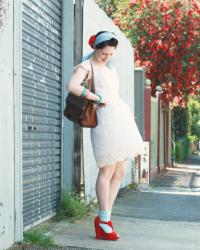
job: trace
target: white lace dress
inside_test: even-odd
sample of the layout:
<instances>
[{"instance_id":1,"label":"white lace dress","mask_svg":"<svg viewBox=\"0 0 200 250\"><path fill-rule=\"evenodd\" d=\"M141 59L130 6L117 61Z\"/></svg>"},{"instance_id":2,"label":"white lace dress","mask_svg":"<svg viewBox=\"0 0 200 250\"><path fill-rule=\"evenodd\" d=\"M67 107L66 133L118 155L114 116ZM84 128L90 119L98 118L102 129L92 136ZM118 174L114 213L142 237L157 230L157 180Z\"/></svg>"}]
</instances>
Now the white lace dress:
<instances>
[{"instance_id":1,"label":"white lace dress","mask_svg":"<svg viewBox=\"0 0 200 250\"><path fill-rule=\"evenodd\" d=\"M134 158L136 155L144 153L144 145L143 141L136 124L132 113L128 105L120 98L119 93L119 82L115 72L106 66L101 66L93 63L94 75L95 92L103 97L108 101L105 107L99 107L97 110L98 125L94 128L91 129L91 138L94 156L99 167L103 167L107 165L111 165L116 163L117 161L121 161L127 158ZM91 72L91 68L90 64L88 60L87 60L78 65Z\"/></svg>"}]
</instances>

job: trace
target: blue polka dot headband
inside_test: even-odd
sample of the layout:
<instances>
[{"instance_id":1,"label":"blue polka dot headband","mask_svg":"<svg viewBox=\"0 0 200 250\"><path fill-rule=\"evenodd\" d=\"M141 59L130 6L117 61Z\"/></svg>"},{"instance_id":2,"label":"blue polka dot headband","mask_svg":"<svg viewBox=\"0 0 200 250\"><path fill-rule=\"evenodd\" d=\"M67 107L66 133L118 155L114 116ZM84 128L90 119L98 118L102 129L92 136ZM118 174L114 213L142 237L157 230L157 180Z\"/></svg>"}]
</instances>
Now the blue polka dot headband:
<instances>
[{"instance_id":1,"label":"blue polka dot headband","mask_svg":"<svg viewBox=\"0 0 200 250\"><path fill-rule=\"evenodd\" d=\"M90 37L89 41L89 45L93 48L97 45L105 41L109 41L110 39L115 38L116 40L116 35L112 32L102 32L104 33L100 33L98 36L94 35Z\"/></svg>"}]
</instances>

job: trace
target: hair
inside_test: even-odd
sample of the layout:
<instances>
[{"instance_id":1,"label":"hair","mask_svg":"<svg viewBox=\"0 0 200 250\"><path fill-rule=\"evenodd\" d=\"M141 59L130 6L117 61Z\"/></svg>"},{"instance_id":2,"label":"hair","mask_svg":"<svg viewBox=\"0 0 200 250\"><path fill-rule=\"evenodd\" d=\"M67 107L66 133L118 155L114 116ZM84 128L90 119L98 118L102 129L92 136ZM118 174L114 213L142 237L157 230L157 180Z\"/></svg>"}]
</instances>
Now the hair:
<instances>
[{"instance_id":1,"label":"hair","mask_svg":"<svg viewBox=\"0 0 200 250\"><path fill-rule=\"evenodd\" d=\"M111 38L111 39L100 43L95 46L96 49L102 49L107 46L115 47L116 48L118 44L118 40L115 38ZM96 36L96 37L102 33L108 32L106 31L101 31L97 33Z\"/></svg>"}]
</instances>

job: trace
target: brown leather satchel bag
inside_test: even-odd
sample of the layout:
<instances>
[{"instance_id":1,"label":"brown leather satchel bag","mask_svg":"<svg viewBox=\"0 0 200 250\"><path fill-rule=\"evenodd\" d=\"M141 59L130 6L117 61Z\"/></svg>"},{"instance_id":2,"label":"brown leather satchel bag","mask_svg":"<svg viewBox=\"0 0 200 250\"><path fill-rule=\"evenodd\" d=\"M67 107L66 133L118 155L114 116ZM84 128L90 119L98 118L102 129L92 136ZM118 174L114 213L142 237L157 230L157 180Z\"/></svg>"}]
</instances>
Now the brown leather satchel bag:
<instances>
[{"instance_id":1,"label":"brown leather satchel bag","mask_svg":"<svg viewBox=\"0 0 200 250\"><path fill-rule=\"evenodd\" d=\"M73 93L69 93L66 99L66 105L64 111L64 115L70 120L78 124L82 127L93 128L97 126L97 120L96 107L95 102L91 100L85 99L83 97L74 95ZM94 73L92 65L90 61L91 67L91 79L88 79L88 81L81 84L88 88L91 92L95 93L94 80ZM85 86L86 84L87 83L87 86Z\"/></svg>"}]
</instances>

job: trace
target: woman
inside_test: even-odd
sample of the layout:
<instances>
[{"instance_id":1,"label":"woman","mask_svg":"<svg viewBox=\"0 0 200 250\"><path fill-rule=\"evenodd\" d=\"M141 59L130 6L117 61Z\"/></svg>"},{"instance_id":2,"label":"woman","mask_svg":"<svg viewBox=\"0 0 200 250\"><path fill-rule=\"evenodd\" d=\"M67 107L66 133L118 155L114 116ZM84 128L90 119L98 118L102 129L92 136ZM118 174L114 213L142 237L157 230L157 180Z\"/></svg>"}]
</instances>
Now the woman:
<instances>
[{"instance_id":1,"label":"woman","mask_svg":"<svg viewBox=\"0 0 200 250\"><path fill-rule=\"evenodd\" d=\"M136 155L144 153L144 148L142 139L136 125L131 111L129 107L119 96L119 82L115 72L110 67L109 69L108 64L115 52L118 42L114 33L105 31L98 33L90 38L89 43L94 52L90 54L89 58L84 61L75 67L75 71L68 85L68 91L88 99L95 101L97 104L97 111L98 125L94 128L91 129L91 138L93 149L95 159L99 168L99 171L96 183L96 192L99 205L99 211L98 215L95 219L95 230L97 239L116 240L120 237L113 228L113 225L111 219L111 212L113 204L115 200L122 180L126 173L128 160L128 156L134 158ZM86 79L91 77L91 64L92 64L94 75L95 93L92 93L81 85L81 82Z\"/></svg>"}]
</instances>

